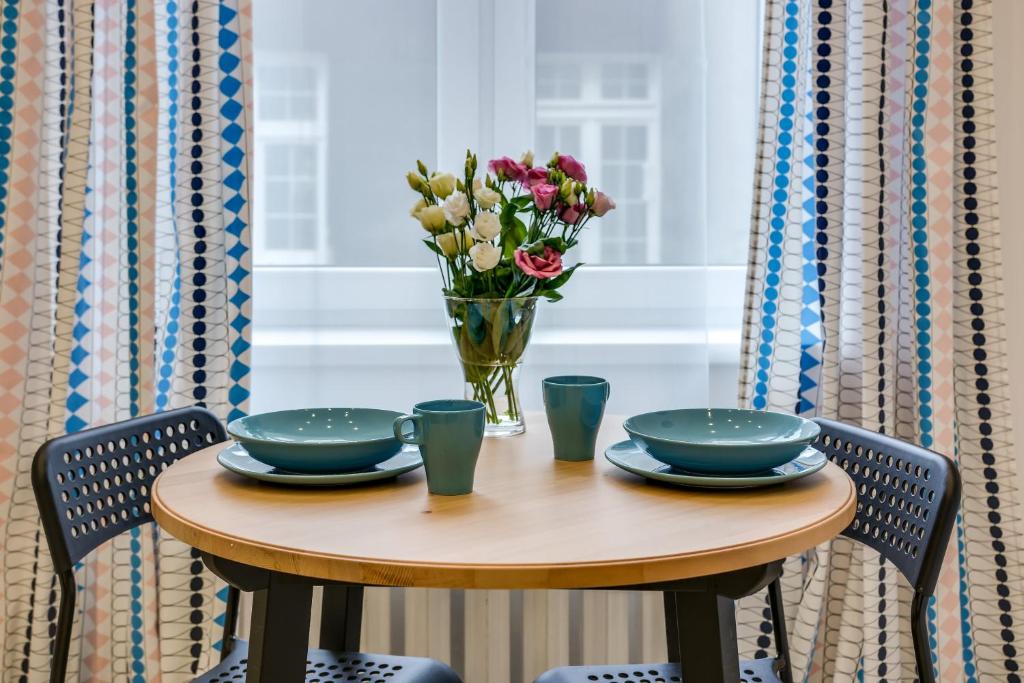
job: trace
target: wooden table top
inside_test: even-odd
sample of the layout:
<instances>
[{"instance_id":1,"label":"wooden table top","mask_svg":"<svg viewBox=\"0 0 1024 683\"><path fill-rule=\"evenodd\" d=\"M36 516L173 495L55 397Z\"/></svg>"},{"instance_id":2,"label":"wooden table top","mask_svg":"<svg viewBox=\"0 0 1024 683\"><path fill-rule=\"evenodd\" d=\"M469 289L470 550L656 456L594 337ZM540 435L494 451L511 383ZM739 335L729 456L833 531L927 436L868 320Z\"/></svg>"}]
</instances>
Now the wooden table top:
<instances>
[{"instance_id":1,"label":"wooden table top","mask_svg":"<svg viewBox=\"0 0 1024 683\"><path fill-rule=\"evenodd\" d=\"M477 470L474 494L452 497L428 495L422 468L390 482L349 488L298 488L262 484L225 470L215 460L222 445L210 447L175 463L155 481L152 492L153 513L161 528L194 547L234 561L291 574L370 585L505 589L612 587L676 580L740 569L780 559L805 550L837 535L855 516L855 489L849 476L831 463L821 472L783 486L739 491L701 491L656 484L616 468L603 458L603 448L626 437L619 417L605 416L594 462L555 462L544 414L529 414L526 435L485 440Z\"/></svg>"}]
</instances>

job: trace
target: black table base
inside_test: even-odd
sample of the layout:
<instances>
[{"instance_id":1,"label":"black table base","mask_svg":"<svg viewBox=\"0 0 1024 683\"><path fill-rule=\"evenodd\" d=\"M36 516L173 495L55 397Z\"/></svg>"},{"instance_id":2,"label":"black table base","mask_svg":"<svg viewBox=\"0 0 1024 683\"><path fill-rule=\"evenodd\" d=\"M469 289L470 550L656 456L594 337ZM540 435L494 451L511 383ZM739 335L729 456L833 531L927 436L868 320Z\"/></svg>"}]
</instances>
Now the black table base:
<instances>
[{"instance_id":1,"label":"black table base","mask_svg":"<svg viewBox=\"0 0 1024 683\"><path fill-rule=\"evenodd\" d=\"M203 560L213 572L228 583L253 594L253 606L248 657L247 683L304 681L313 587L319 585L324 588L319 648L353 652L360 649L363 586L337 583L252 567L204 553ZM664 593L669 661L680 663L684 680L706 683L732 683L740 679L734 601L763 589L781 574L781 561L721 574L665 583L604 587L598 590L658 591Z\"/></svg>"}]
</instances>

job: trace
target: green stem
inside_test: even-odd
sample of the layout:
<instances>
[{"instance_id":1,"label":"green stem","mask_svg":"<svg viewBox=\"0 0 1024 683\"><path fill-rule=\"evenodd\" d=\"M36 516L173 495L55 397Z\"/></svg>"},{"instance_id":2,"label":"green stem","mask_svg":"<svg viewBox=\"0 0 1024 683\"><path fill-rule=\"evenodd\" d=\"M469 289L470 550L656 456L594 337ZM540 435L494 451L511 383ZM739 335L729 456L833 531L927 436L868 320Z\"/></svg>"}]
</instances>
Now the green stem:
<instances>
[{"instance_id":1,"label":"green stem","mask_svg":"<svg viewBox=\"0 0 1024 683\"><path fill-rule=\"evenodd\" d=\"M481 371L480 366L467 366L466 371L467 382L472 386L473 399L484 404L487 422L491 424L499 424L503 415L513 421L519 421L521 413L514 380L514 365L500 365L493 368ZM503 389L508 405L503 414L498 411L496 393Z\"/></svg>"}]
</instances>

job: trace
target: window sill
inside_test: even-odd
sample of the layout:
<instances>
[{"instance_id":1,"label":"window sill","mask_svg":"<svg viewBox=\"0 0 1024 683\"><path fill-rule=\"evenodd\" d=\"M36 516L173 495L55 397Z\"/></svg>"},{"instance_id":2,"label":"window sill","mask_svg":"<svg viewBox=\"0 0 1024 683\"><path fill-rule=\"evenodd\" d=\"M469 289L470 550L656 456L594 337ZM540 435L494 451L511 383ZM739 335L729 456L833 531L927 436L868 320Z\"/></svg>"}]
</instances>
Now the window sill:
<instances>
[{"instance_id":1,"label":"window sill","mask_svg":"<svg viewBox=\"0 0 1024 683\"><path fill-rule=\"evenodd\" d=\"M391 365L448 365L454 357L449 336L445 330L437 328L272 328L262 327L254 331L254 362L257 366L304 367L313 364L333 367L385 363ZM738 329L689 330L678 328L631 328L627 329L576 328L536 330L530 345L531 362L538 362L537 353L543 353L544 362L563 362L567 359L594 360L614 364L650 364L653 357L671 364L735 364L739 358L740 337Z\"/></svg>"}]
</instances>

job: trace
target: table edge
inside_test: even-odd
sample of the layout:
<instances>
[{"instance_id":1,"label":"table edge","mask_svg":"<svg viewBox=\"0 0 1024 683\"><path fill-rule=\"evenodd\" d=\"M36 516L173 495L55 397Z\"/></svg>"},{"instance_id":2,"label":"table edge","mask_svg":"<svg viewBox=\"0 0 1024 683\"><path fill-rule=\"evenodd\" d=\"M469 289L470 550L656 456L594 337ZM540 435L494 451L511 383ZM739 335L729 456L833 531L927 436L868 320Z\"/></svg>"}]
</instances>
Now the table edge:
<instances>
[{"instance_id":1,"label":"table edge","mask_svg":"<svg viewBox=\"0 0 1024 683\"><path fill-rule=\"evenodd\" d=\"M840 470L848 482L847 499L831 515L809 525L751 543L686 555L663 555L619 561L565 563L556 565L534 564L464 564L396 561L388 562L363 558L299 551L279 546L257 544L228 537L210 528L197 526L166 510L160 500L160 481L158 476L151 490L152 515L159 526L176 538L202 551L251 566L328 581L355 583L368 586L482 589L549 589L602 588L638 585L706 576L773 562L804 551L837 536L853 520L856 510L856 491L853 480ZM830 461L827 466L838 467Z\"/></svg>"}]
</instances>

